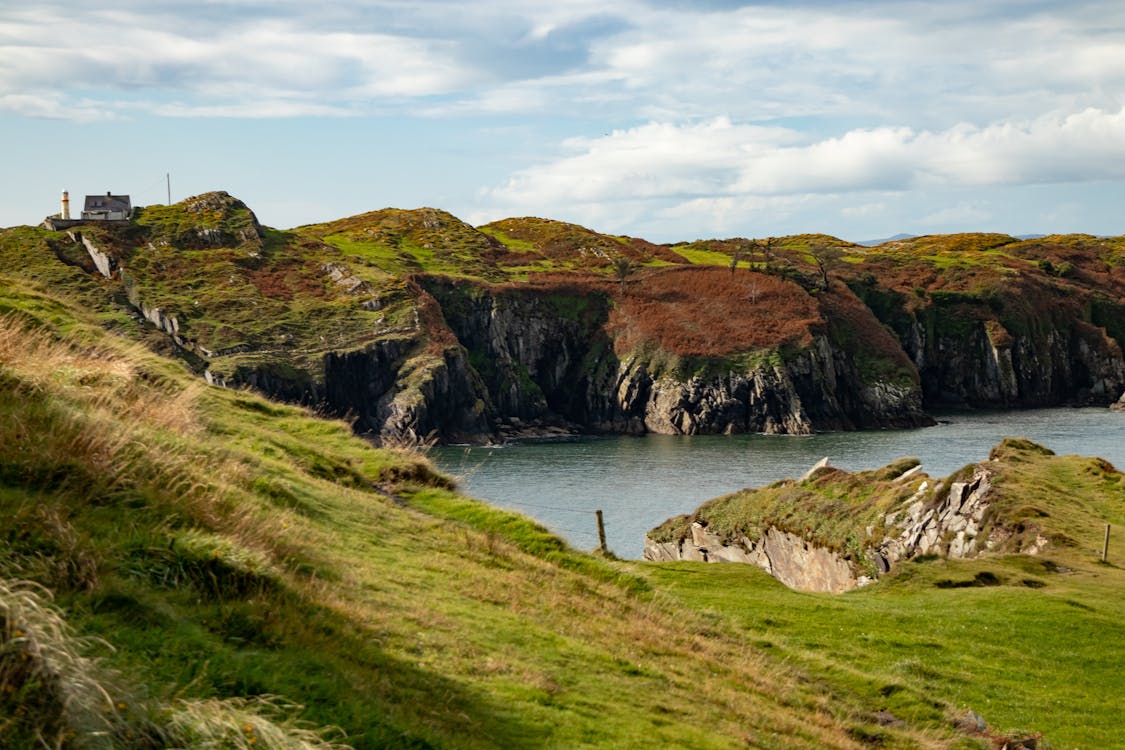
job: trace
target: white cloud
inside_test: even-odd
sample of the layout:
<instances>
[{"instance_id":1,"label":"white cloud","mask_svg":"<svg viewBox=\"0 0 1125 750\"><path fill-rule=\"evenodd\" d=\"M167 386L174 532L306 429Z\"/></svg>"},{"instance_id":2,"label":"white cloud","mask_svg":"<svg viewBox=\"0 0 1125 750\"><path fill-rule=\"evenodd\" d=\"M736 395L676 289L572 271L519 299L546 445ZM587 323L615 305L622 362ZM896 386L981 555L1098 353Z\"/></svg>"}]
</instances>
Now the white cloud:
<instances>
[{"instance_id":1,"label":"white cloud","mask_svg":"<svg viewBox=\"0 0 1125 750\"><path fill-rule=\"evenodd\" d=\"M116 114L98 103L85 100L69 102L59 95L51 93L31 93L27 94L0 94L0 112L8 112L22 116L40 119L68 120L78 122L97 122L117 119Z\"/></svg>"},{"instance_id":2,"label":"white cloud","mask_svg":"<svg viewBox=\"0 0 1125 750\"><path fill-rule=\"evenodd\" d=\"M991 213L984 205L968 203L958 203L958 204L940 209L925 216L919 220L919 225L931 227L952 227L963 231L971 227L977 226L991 217Z\"/></svg>"},{"instance_id":3,"label":"white cloud","mask_svg":"<svg viewBox=\"0 0 1125 750\"><path fill-rule=\"evenodd\" d=\"M191 112L239 103L312 97L321 105L361 109L369 101L424 99L442 94L453 101L417 104L432 116L550 112L614 122L697 120L725 113L740 121L846 115L868 124L894 123L918 129L944 129L961 119L984 123L1005 117L1033 117L1047 110L1120 107L1125 84L1125 5L1094 0L1057 4L985 4L960 0L938 3L773 4L718 9L689 4L639 0L608 4L598 0L560 0L547 5L504 0L403 2L399 0L343 1L327 7L295 2L210 3L117 1L107 8L44 0L33 5L8 4L0 9L0 93L25 95L47 88L112 100L123 90L153 101L184 101Z\"/></svg>"},{"instance_id":4,"label":"white cloud","mask_svg":"<svg viewBox=\"0 0 1125 750\"><path fill-rule=\"evenodd\" d=\"M549 214L560 204L608 207L620 202L650 201L650 213L663 217L707 214L719 228L734 214L764 208L770 199L911 190L926 187L966 187L984 185L1023 185L1125 178L1125 110L1113 112L1090 109L1064 116L1052 115L1028 121L995 123L983 128L962 124L941 132L917 132L905 127L852 130L838 137L811 141L794 130L737 124L724 117L697 124L652 123L592 139L571 139L562 145L572 154L517 172L507 182L488 193L487 198L514 211ZM783 202L768 205L775 212ZM845 215L860 216L854 208ZM868 214L880 206L863 208ZM945 217L930 218L939 224Z\"/></svg>"},{"instance_id":5,"label":"white cloud","mask_svg":"<svg viewBox=\"0 0 1125 750\"><path fill-rule=\"evenodd\" d=\"M354 115L352 111L347 108L302 101L284 100L255 100L250 102L211 105L194 105L178 103L156 105L146 108L154 114L170 117L193 118L276 118L299 117L344 117Z\"/></svg>"},{"instance_id":6,"label":"white cloud","mask_svg":"<svg viewBox=\"0 0 1125 750\"><path fill-rule=\"evenodd\" d=\"M27 95L46 89L112 101L124 91L158 105L165 114L286 112L277 101L309 100L293 113L363 111L373 102L402 102L444 96L448 102L419 101L415 109L436 117L554 113L613 122L701 120L722 112L746 122L788 117L848 115L869 123L894 123L916 129L947 128L961 118L983 123L1006 116L1031 117L1047 110L1120 107L1125 83L1125 7L1091 0L1057 8L1005 5L1001 10L962 0L939 4L751 5L720 10L642 0L610 4L595 0L561 0L545 6L507 0L404 2L343 2L320 8L297 2L218 4L116 2L108 8L47 1L0 8L0 94ZM553 45L563 39L566 55Z\"/></svg>"},{"instance_id":7,"label":"white cloud","mask_svg":"<svg viewBox=\"0 0 1125 750\"><path fill-rule=\"evenodd\" d=\"M736 181L741 164L754 155L794 140L798 135L785 129L733 124L726 118L717 118L709 122L692 125L652 123L628 130L618 130L599 138L572 138L563 143L563 149L577 153L552 163L524 170L512 176L505 185L493 192L496 196L516 202L561 201L565 195L576 201L599 201L627 196L631 198L720 193L729 191L730 185Z\"/></svg>"},{"instance_id":8,"label":"white cloud","mask_svg":"<svg viewBox=\"0 0 1125 750\"><path fill-rule=\"evenodd\" d=\"M126 92L154 102L153 110L171 114L204 112L211 108L254 116L261 112L278 112L277 101L307 99L306 105L288 107L292 114L337 113L342 106L355 107L371 99L394 97L424 97L459 90L477 75L459 60L453 42L383 33L379 30L319 29L296 18L233 20L229 24L213 25L158 13L60 10L46 6L30 11L0 11L0 94L22 97L44 89L63 99L71 91L101 92L108 102ZM183 106L155 106L167 98L192 99Z\"/></svg>"}]
</instances>

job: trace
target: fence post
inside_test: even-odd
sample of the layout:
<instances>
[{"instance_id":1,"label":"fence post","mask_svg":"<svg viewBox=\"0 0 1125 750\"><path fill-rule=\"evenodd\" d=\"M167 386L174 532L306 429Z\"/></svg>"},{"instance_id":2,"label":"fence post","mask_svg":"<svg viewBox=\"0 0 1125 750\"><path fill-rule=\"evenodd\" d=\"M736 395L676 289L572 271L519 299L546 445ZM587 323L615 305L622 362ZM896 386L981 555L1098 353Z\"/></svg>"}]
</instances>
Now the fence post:
<instances>
[{"instance_id":1,"label":"fence post","mask_svg":"<svg viewBox=\"0 0 1125 750\"><path fill-rule=\"evenodd\" d=\"M1103 563L1108 561L1108 550L1110 534L1111 525L1107 523L1105 529L1105 533L1102 558Z\"/></svg>"},{"instance_id":2,"label":"fence post","mask_svg":"<svg viewBox=\"0 0 1125 750\"><path fill-rule=\"evenodd\" d=\"M602 510L598 509L596 512L596 516L599 544L599 550L603 553L608 552L607 548L603 516Z\"/></svg>"}]
</instances>

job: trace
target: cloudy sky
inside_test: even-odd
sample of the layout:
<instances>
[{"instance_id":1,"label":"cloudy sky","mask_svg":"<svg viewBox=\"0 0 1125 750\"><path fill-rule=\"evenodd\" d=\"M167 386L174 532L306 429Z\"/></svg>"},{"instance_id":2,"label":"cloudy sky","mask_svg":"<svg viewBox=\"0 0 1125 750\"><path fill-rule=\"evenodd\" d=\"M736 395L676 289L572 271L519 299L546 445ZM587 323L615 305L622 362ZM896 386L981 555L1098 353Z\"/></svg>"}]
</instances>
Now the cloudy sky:
<instances>
[{"instance_id":1,"label":"cloudy sky","mask_svg":"<svg viewBox=\"0 0 1125 750\"><path fill-rule=\"evenodd\" d=\"M35 222L56 211L59 191L130 193L136 204L163 203L170 172L173 200L217 188L244 199L264 222L280 229L390 206L443 208L475 224L509 216L544 216L660 241L821 231L852 240L952 231L1125 233L1125 3L1080 0L1031 2L993 0L738 3L721 0L551 0L338 0L326 6L306 0L111 0L92 2L0 2L0 227Z\"/></svg>"}]
</instances>

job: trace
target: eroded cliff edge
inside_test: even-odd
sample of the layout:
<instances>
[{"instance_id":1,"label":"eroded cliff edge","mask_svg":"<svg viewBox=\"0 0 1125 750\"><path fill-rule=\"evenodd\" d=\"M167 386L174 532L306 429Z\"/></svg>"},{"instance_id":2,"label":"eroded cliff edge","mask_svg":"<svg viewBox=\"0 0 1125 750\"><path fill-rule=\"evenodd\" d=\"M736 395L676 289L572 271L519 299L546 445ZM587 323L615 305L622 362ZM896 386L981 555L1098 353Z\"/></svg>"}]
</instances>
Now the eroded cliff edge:
<instances>
[{"instance_id":1,"label":"eroded cliff edge","mask_svg":"<svg viewBox=\"0 0 1125 750\"><path fill-rule=\"evenodd\" d=\"M787 480L708 501L693 513L669 520L646 535L644 559L659 562L685 560L755 564L790 588L838 594L870 583L895 569L900 562L927 555L959 559L991 554L1038 555L1054 547L1078 547L1093 540L1076 539L1072 529L1062 532L1051 519L1058 503L1070 503L1070 497L1056 486L1037 486L1037 477L1046 471L1059 484L1071 475L1115 488L1123 476L1102 459L1054 455L1050 450L1025 440L1007 439L991 451L989 459L938 481L924 474L916 459L904 459L875 471L851 473L820 464L799 480Z\"/></svg>"},{"instance_id":2,"label":"eroded cliff edge","mask_svg":"<svg viewBox=\"0 0 1125 750\"><path fill-rule=\"evenodd\" d=\"M681 301L676 310L661 297L698 284L731 296L743 286L762 283L756 274L734 279L721 269L672 269L620 290L614 285L489 286L435 277L421 282L439 302L446 321L487 390L487 404L496 424L563 423L591 432L688 434L762 432L769 433L807 433L815 430L927 425L916 377L905 358L883 362L884 372L862 372L853 353L835 342L820 304L810 304L800 327L759 343L740 333L714 333L725 324L725 308L704 297ZM771 299L762 294L757 302L764 316L770 315ZM855 299L842 284L827 296ZM796 296L802 292L795 284L781 291ZM675 338L690 340L690 346L677 345Z\"/></svg>"},{"instance_id":3,"label":"eroded cliff edge","mask_svg":"<svg viewBox=\"0 0 1125 750\"><path fill-rule=\"evenodd\" d=\"M84 227L81 234L43 233L56 256L118 285L118 297L165 334L174 348L214 384L249 387L354 419L356 430L376 436L483 442L509 437L584 432L696 434L752 432L787 433L928 425L926 407L1009 407L1112 403L1125 389L1119 246L1079 236L1025 243L993 234L919 239L871 250L850 246L848 263L811 265L831 237L790 237L754 263L732 255L729 267L688 263L691 253L545 220L514 219L477 230L436 209L382 211L285 233L262 227L246 205L224 193L208 193L175 205L141 208L133 225L123 228ZM721 259L734 240L695 249ZM553 272L519 272L532 261ZM626 264L618 281L611 278L617 262Z\"/></svg>"}]
</instances>

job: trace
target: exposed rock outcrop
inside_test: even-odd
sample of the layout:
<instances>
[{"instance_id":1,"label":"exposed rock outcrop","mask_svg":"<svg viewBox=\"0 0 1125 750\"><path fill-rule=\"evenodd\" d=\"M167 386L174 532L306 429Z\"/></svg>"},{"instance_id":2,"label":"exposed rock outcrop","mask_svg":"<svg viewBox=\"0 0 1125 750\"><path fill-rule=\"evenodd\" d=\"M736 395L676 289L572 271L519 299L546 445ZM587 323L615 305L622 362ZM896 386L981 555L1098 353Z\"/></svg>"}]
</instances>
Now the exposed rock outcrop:
<instances>
[{"instance_id":1,"label":"exposed rock outcrop","mask_svg":"<svg viewBox=\"0 0 1125 750\"><path fill-rule=\"evenodd\" d=\"M447 347L439 355L417 351L419 342L410 338L390 338L377 341L362 350L344 353L331 353L325 356L325 401L334 411L354 414L358 431L399 437L426 438L432 435L453 442L479 440L493 434L489 419L491 411L483 385L467 362L464 350L458 347Z\"/></svg>"},{"instance_id":2,"label":"exposed rock outcrop","mask_svg":"<svg viewBox=\"0 0 1125 750\"><path fill-rule=\"evenodd\" d=\"M895 334L918 370L927 407L969 406L979 408L1042 407L1060 405L1110 405L1125 391L1125 365L1120 342L1107 331L1106 322L1120 316L1120 309L1079 289L1062 290L1029 278L1019 278L1007 286L980 293L935 292L922 301L909 295L856 282L852 286Z\"/></svg>"},{"instance_id":3,"label":"exposed rock outcrop","mask_svg":"<svg viewBox=\"0 0 1125 750\"><path fill-rule=\"evenodd\" d=\"M850 590L870 579L857 575L849 561L832 550L812 544L801 536L771 527L755 540L745 537L732 544L726 543L721 537L708 531L699 521L691 524L691 539L682 539L677 542L656 542L646 537L644 560L660 562L690 560L705 562L736 562L756 565L789 587L800 590L840 593Z\"/></svg>"},{"instance_id":4,"label":"exposed rock outcrop","mask_svg":"<svg viewBox=\"0 0 1125 750\"><path fill-rule=\"evenodd\" d=\"M917 361L929 402L937 404L965 404L980 407L1046 406L1064 404L1108 404L1125 388L1125 368L1118 345L1102 332L1080 321L1071 321L1037 335L1012 335L999 323L979 323L964 335L956 337L921 329L906 342L907 352Z\"/></svg>"},{"instance_id":5,"label":"exposed rock outcrop","mask_svg":"<svg viewBox=\"0 0 1125 750\"><path fill-rule=\"evenodd\" d=\"M238 246L249 251L252 256L256 256L262 248L263 230L254 213L243 202L223 191L213 191L188 198L181 203L187 212L198 217L198 224L185 229L173 239L177 245L193 247L225 247Z\"/></svg>"},{"instance_id":6,"label":"exposed rock outcrop","mask_svg":"<svg viewBox=\"0 0 1125 750\"><path fill-rule=\"evenodd\" d=\"M76 241L81 243L86 250L98 271L103 276L108 279L113 278L114 274L117 270L117 262L114 257L97 246L89 237L84 235L80 232L68 232L67 235Z\"/></svg>"},{"instance_id":7,"label":"exposed rock outcrop","mask_svg":"<svg viewBox=\"0 0 1125 750\"><path fill-rule=\"evenodd\" d=\"M936 496L929 479L923 479L911 497L884 517L885 532L881 543L866 548L862 556L842 553L814 543L797 534L770 525L754 538L727 539L709 530L704 519L692 521L689 533L673 541L658 541L647 535L643 559L654 561L693 560L707 562L742 562L756 565L793 589L840 593L866 584L892 569L896 563L920 555L934 553L953 558L967 558L995 550L1034 555L1044 551L1050 541L1041 535L1017 537L1003 525L989 523L993 473L987 462L976 466L969 480L952 482L946 491ZM896 481L905 481L918 474L915 468ZM874 530L869 528L866 536L871 537Z\"/></svg>"},{"instance_id":8,"label":"exposed rock outcrop","mask_svg":"<svg viewBox=\"0 0 1125 750\"><path fill-rule=\"evenodd\" d=\"M498 417L551 423L560 420L594 432L686 434L757 433L805 434L818 430L913 426L932 423L922 410L921 394L917 387L863 378L848 353L834 348L826 336L816 335L810 347L782 356L763 357L751 364L711 362L697 374L682 374L661 361L662 353L635 352L619 359L605 324L610 310L608 297L589 290L498 289L443 279L426 279L426 286L440 302L447 322L469 354L469 361L480 375Z\"/></svg>"}]
</instances>

